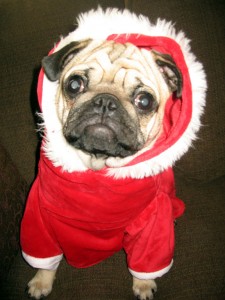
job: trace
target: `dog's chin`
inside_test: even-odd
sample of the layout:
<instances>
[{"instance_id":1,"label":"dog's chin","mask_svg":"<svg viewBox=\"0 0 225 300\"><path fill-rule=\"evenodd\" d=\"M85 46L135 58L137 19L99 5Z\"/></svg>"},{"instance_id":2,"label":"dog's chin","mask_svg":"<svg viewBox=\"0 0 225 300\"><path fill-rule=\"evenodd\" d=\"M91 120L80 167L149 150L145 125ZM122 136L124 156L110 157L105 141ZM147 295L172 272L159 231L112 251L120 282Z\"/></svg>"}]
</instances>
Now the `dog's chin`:
<instances>
[{"instance_id":1,"label":"dog's chin","mask_svg":"<svg viewBox=\"0 0 225 300\"><path fill-rule=\"evenodd\" d=\"M70 145L73 146L76 151L78 150L79 155L85 166L89 169L96 170L100 170L106 167L108 167L107 161L113 159L120 160L130 156L137 152L137 151L124 150L122 146L115 147L117 148L117 150L113 149L105 149L101 147L98 147L101 149L97 149L99 148L95 146L94 147L90 149L90 144L88 149L82 146L83 147L75 147L74 145ZM119 155L118 153L123 153L123 155ZM122 148L119 151L118 148ZM126 151L126 156L125 154Z\"/></svg>"},{"instance_id":2,"label":"dog's chin","mask_svg":"<svg viewBox=\"0 0 225 300\"><path fill-rule=\"evenodd\" d=\"M107 167L107 161L108 157L102 156L104 155L98 156L83 152L83 159L85 154L85 160L83 160L83 161L85 165L88 169L93 169L91 170L97 171L102 169L106 167Z\"/></svg>"},{"instance_id":3,"label":"dog's chin","mask_svg":"<svg viewBox=\"0 0 225 300\"><path fill-rule=\"evenodd\" d=\"M80 158L86 167L86 168L94 170L100 170L104 168L109 166L107 162L110 161L115 160L118 162L117 163L121 160L130 156L136 153L138 151L129 151L129 155L123 156L115 155L110 152L107 151L94 149L93 151L88 151L79 147L75 147L71 145L78 154ZM110 167L114 167L111 164Z\"/></svg>"},{"instance_id":4,"label":"dog's chin","mask_svg":"<svg viewBox=\"0 0 225 300\"><path fill-rule=\"evenodd\" d=\"M99 124L94 125L86 126L80 135L73 130L69 133L65 134L65 137L68 143L76 149L83 152L83 161L87 167L93 169L97 170L104 168L106 165L106 159L113 157L120 158L124 158L132 155L139 150L140 146L137 142L135 143L130 141L125 137L122 139L118 137L114 130L109 127L105 125Z\"/></svg>"}]
</instances>

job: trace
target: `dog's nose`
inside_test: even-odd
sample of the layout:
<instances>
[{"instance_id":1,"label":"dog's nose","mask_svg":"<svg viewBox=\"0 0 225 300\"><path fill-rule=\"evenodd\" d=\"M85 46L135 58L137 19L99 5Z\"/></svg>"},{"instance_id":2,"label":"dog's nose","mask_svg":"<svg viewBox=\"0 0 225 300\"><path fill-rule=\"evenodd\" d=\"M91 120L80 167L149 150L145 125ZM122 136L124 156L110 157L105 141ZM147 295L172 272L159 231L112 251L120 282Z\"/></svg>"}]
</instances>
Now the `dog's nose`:
<instances>
[{"instance_id":1,"label":"dog's nose","mask_svg":"<svg viewBox=\"0 0 225 300\"><path fill-rule=\"evenodd\" d=\"M114 96L110 94L98 94L93 100L94 110L95 112L109 115L114 113L117 110L118 106L118 99Z\"/></svg>"}]
</instances>

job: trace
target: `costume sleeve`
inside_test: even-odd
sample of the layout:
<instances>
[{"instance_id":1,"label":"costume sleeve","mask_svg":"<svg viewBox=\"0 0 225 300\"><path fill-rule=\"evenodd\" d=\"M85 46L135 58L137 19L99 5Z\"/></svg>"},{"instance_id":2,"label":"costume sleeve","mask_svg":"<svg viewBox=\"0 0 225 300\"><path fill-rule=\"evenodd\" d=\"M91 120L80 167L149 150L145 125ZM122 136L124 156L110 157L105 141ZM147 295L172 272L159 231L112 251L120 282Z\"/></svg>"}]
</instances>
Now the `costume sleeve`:
<instances>
[{"instance_id":1,"label":"costume sleeve","mask_svg":"<svg viewBox=\"0 0 225 300\"><path fill-rule=\"evenodd\" d=\"M174 244L174 238L173 209L170 197L165 192L159 192L159 194L154 198L146 209L126 228L126 232L124 240L124 249L127 254L128 267L132 275L140 279L154 279L163 275L171 268L173 262Z\"/></svg>"},{"instance_id":2,"label":"costume sleeve","mask_svg":"<svg viewBox=\"0 0 225 300\"><path fill-rule=\"evenodd\" d=\"M38 177L33 185L29 195L24 215L22 220L21 229L20 240L22 249L22 253L25 260L32 266L36 268L42 268L51 270L57 268L59 263L62 258L62 252L50 231L44 221L44 211L41 209L39 201L39 187L38 189L39 182Z\"/></svg>"}]
</instances>

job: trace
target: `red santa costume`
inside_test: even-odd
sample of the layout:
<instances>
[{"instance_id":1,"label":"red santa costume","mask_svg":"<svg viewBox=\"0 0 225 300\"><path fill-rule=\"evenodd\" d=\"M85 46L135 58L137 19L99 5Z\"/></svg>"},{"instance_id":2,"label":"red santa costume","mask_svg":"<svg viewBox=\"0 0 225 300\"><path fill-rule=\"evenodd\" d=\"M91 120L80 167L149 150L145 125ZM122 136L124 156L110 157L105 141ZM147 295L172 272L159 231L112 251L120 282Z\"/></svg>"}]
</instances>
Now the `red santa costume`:
<instances>
[{"instance_id":1,"label":"red santa costume","mask_svg":"<svg viewBox=\"0 0 225 300\"><path fill-rule=\"evenodd\" d=\"M39 103L43 113L45 136L41 152L38 175L30 191L21 227L21 242L23 257L35 268L56 269L63 255L71 265L80 268L88 267L101 261L123 248L126 252L128 265L131 274L140 279L154 279L166 273L172 267L174 247L174 220L184 212L184 203L176 197L172 166L188 149L195 137L200 125L200 119L205 101L206 81L202 66L190 51L189 42L182 32L176 34L172 24L159 19L156 25L152 25L146 18L133 15L127 11L119 12L115 9L104 12L100 9L81 15L78 21L78 28L60 41L52 52L56 51L72 41L88 38L114 41L121 43L129 42L146 51L153 49L171 55L182 73L183 79L182 98L175 99L171 96L167 102L162 134L151 148L147 147L134 155L120 160L113 158L108 159L106 168L96 171L87 169L79 155L65 140L62 133L62 125L58 118L54 103L58 82L49 82L42 69L39 77L38 88Z\"/></svg>"}]
</instances>

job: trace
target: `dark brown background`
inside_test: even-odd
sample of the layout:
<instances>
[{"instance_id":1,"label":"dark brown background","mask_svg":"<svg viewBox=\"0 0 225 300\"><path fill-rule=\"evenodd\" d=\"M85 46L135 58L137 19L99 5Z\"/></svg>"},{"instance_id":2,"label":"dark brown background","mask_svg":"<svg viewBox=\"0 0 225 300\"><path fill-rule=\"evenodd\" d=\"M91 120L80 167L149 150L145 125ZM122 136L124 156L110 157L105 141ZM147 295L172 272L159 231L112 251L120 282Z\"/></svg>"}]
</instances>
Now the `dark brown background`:
<instances>
[{"instance_id":1,"label":"dark brown background","mask_svg":"<svg viewBox=\"0 0 225 300\"><path fill-rule=\"evenodd\" d=\"M175 170L178 196L186 202L186 213L178 222L176 229L176 248L174 266L168 274L158 280L159 291L154 299L176 300L225 299L225 95L225 57L224 53L225 25L225 0L159 0L115 1L35 0L0 0L1 49L0 54L0 95L1 106L0 113L0 249L0 284L2 288L0 299L26 299L24 289L27 281L33 276L34 272L21 258L18 245L19 224L27 191L35 176L38 141L38 135L35 131L37 119L34 115L37 110L36 87L38 73L41 59L59 38L61 34L65 35L74 28L75 19L78 13L94 8L99 4L104 7L110 6L122 8L126 6L135 12L145 14L154 22L159 17L175 22L177 30L183 30L191 40L192 50L204 65L207 74L208 86L207 107L202 121L203 126L193 147L176 165ZM82 270L74 269L63 262L58 273L54 289L48 300L54 299L123 300L133 299L131 287L132 281L127 269L123 251L95 267Z\"/></svg>"}]
</instances>

